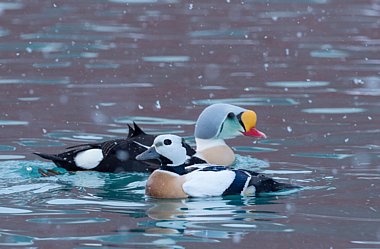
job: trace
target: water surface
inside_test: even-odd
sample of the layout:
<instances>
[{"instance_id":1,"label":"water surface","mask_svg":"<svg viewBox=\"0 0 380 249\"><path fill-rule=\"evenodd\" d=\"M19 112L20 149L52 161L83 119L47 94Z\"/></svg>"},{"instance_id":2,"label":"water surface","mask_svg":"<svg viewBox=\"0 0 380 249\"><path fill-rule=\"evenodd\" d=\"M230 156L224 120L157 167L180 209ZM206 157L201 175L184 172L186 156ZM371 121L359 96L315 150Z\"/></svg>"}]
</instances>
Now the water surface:
<instances>
[{"instance_id":1,"label":"water surface","mask_svg":"<svg viewBox=\"0 0 380 249\"><path fill-rule=\"evenodd\" d=\"M380 0L362 0L212 1L151 0L69 1L20 0L0 2L0 194L0 247L5 248L84 248L228 248L236 247L295 248L377 248L380 243L380 200L378 183L380 178L380 138L379 133L380 57ZM268 139L257 141L243 137L228 141L238 154L236 167L260 171L279 180L304 186L301 192L277 196L216 198L177 200L155 200L144 196L145 174L113 174L86 172L43 178L37 172L38 167L55 168L52 163L42 161L31 153L35 151L51 153L62 151L64 147L76 144L101 141L126 135L128 123L136 121L149 133L175 133L185 137L193 144L194 123L201 111L211 103L232 103L258 112L258 128L268 135Z\"/></svg>"}]
</instances>

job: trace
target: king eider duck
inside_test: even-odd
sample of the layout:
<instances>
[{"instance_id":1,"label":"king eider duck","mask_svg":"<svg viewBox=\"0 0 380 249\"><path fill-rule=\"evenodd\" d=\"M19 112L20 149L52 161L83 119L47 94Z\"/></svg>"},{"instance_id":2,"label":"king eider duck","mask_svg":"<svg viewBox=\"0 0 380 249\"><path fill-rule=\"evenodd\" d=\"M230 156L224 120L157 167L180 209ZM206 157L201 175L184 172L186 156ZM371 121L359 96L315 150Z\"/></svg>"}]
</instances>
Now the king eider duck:
<instances>
[{"instance_id":1,"label":"king eider duck","mask_svg":"<svg viewBox=\"0 0 380 249\"><path fill-rule=\"evenodd\" d=\"M224 140L236 137L241 135L259 138L266 138L266 134L256 129L257 116L254 111L245 109L240 107L228 104L213 104L206 108L200 115L196 123L195 128L196 154L194 158L200 158L208 163L226 166L233 164L235 160L235 155L232 149L226 144Z\"/></svg>"},{"instance_id":2,"label":"king eider duck","mask_svg":"<svg viewBox=\"0 0 380 249\"><path fill-rule=\"evenodd\" d=\"M146 133L134 122L134 128L128 125L129 129L128 137L124 138L111 140L98 143L82 144L73 146L66 148L68 150L59 154L46 154L34 152L36 153L33 153L45 159L53 161L58 167L61 167L69 171L78 171L89 170L114 173L121 172L151 172L159 167L159 162L152 160L148 162L144 162L135 160L135 157L146 150L153 142L155 136ZM186 144L187 152L189 156L193 155L195 152L190 146ZM41 169L40 173L44 176L54 175L56 172L45 172Z\"/></svg>"},{"instance_id":3,"label":"king eider duck","mask_svg":"<svg viewBox=\"0 0 380 249\"><path fill-rule=\"evenodd\" d=\"M235 170L222 166L208 165L195 165L197 169L188 173L185 167L185 163L189 158L186 154L186 147L183 139L175 135L160 135L155 138L153 145L147 150L135 158L138 160L148 160L157 159L161 161L161 167L153 172L147 180L145 192L147 196L158 198L176 198L199 197L206 197L232 195L256 195L266 192L274 192L299 188L290 184L280 183L270 178L252 171L242 170Z\"/></svg>"}]
</instances>

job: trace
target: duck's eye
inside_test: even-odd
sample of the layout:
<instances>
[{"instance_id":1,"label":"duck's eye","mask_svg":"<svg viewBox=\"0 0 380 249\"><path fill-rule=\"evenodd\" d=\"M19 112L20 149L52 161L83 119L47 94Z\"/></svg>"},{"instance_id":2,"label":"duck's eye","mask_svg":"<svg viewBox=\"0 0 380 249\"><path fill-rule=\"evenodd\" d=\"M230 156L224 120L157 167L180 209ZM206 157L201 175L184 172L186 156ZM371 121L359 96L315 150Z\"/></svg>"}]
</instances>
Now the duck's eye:
<instances>
[{"instance_id":1,"label":"duck's eye","mask_svg":"<svg viewBox=\"0 0 380 249\"><path fill-rule=\"evenodd\" d=\"M171 145L172 143L173 142L169 139L166 139L162 142L166 145Z\"/></svg>"},{"instance_id":2,"label":"duck's eye","mask_svg":"<svg viewBox=\"0 0 380 249\"><path fill-rule=\"evenodd\" d=\"M235 116L235 114L231 112L228 114L228 118L234 118Z\"/></svg>"}]
</instances>

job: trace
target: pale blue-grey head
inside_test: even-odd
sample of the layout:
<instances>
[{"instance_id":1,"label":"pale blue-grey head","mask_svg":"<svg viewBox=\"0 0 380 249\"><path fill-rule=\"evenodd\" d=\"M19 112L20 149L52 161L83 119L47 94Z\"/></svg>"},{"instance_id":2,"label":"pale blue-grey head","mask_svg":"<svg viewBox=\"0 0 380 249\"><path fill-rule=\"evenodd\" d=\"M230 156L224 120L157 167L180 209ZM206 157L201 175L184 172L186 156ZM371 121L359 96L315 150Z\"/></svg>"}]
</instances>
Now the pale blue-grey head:
<instances>
[{"instance_id":1,"label":"pale blue-grey head","mask_svg":"<svg viewBox=\"0 0 380 249\"><path fill-rule=\"evenodd\" d=\"M266 137L264 133L261 132L256 129L256 123L257 119L256 114L254 111L243 108L229 104L218 103L208 106L200 115L196 123L195 130L195 137L201 139L207 139L222 138L222 139L234 137L241 134L247 136L262 137Z\"/></svg>"}]
</instances>

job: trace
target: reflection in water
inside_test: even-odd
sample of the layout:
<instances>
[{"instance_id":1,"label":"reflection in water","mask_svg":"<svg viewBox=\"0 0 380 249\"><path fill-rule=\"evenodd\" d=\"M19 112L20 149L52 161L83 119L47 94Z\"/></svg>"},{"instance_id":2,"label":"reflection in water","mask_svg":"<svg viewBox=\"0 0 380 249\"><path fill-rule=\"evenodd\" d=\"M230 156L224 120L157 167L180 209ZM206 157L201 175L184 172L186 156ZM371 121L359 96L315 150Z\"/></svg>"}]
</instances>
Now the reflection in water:
<instances>
[{"instance_id":1,"label":"reflection in water","mask_svg":"<svg viewBox=\"0 0 380 249\"><path fill-rule=\"evenodd\" d=\"M279 215L273 212L261 211L257 210L257 204L262 205L271 203L276 198L260 198L260 199L241 197L235 197L231 198L212 198L177 200L157 200L151 199L150 202L154 206L147 210L147 215L156 222L141 223L147 227L148 231L153 233L178 234L190 235L198 238L219 239L229 239L239 237L239 238L248 232L253 231L280 232L291 232L294 230L283 224L279 223L280 220L288 217Z\"/></svg>"}]
</instances>

